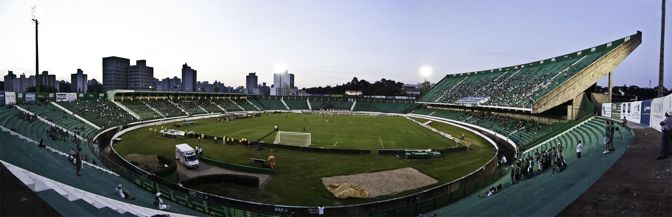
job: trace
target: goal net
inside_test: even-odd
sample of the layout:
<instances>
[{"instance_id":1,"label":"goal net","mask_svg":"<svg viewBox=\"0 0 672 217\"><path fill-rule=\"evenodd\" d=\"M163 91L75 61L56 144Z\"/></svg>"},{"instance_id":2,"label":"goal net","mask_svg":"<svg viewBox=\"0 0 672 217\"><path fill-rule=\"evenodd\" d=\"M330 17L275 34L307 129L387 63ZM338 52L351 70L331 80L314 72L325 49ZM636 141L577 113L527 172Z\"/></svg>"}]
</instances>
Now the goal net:
<instances>
[{"instance_id":1,"label":"goal net","mask_svg":"<svg viewBox=\"0 0 672 217\"><path fill-rule=\"evenodd\" d=\"M274 143L275 144L291 145L307 147L311 145L311 133L293 132L282 131L278 131L275 138Z\"/></svg>"}]
</instances>

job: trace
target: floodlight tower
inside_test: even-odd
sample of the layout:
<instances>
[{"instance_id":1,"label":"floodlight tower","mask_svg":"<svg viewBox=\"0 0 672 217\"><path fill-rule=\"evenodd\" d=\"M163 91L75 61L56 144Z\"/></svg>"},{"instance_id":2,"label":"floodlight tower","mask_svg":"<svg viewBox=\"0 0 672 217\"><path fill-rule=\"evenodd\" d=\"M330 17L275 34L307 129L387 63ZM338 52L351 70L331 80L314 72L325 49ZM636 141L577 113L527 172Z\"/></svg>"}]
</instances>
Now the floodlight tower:
<instances>
[{"instance_id":1,"label":"floodlight tower","mask_svg":"<svg viewBox=\"0 0 672 217\"><path fill-rule=\"evenodd\" d=\"M427 80L427 77L431 76L432 72L433 74L433 69L429 66L422 66L419 71L422 76L424 76L424 81L426 84Z\"/></svg>"},{"instance_id":2,"label":"floodlight tower","mask_svg":"<svg viewBox=\"0 0 672 217\"><path fill-rule=\"evenodd\" d=\"M35 25L35 33L36 57L35 82L35 95L36 99L39 99L39 88L40 84L39 79L39 58L38 39L38 28L39 22L36 16L35 7L37 6L33 6L32 9L32 21L34 21Z\"/></svg>"},{"instance_id":3,"label":"floodlight tower","mask_svg":"<svg viewBox=\"0 0 672 217\"><path fill-rule=\"evenodd\" d=\"M660 50L659 71L659 78L658 93L658 97L662 97L664 94L664 80L663 82L664 74L664 46L665 24L665 6L666 0L662 0L662 6L661 27L661 37Z\"/></svg>"}]
</instances>

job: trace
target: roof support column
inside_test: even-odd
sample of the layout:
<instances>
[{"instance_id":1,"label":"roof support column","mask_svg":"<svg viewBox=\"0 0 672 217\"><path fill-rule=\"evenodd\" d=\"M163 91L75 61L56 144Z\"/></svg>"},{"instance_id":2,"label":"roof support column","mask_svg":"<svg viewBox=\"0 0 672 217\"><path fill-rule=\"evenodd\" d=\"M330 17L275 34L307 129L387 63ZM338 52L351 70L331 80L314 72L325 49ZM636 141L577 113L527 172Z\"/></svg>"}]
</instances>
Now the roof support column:
<instances>
[{"instance_id":1,"label":"roof support column","mask_svg":"<svg viewBox=\"0 0 672 217\"><path fill-rule=\"evenodd\" d=\"M608 75L608 95L609 99L608 102L611 103L612 103L612 86L613 88L612 79L612 73L614 72L609 72Z\"/></svg>"}]
</instances>

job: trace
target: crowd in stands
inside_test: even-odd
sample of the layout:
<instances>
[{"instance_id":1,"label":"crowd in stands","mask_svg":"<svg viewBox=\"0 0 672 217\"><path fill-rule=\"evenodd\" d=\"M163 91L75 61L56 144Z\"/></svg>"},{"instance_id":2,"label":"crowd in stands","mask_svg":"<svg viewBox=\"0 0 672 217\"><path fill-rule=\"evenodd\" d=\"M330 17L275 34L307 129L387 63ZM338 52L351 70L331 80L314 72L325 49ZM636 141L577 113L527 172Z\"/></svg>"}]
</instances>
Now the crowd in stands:
<instances>
[{"instance_id":1,"label":"crowd in stands","mask_svg":"<svg viewBox=\"0 0 672 217\"><path fill-rule=\"evenodd\" d=\"M72 102L60 103L62 105L67 108L71 111L77 114L101 127L105 128L121 124L128 123L135 121L135 119L128 113L108 100L100 99L94 100L80 100Z\"/></svg>"},{"instance_id":2,"label":"crowd in stands","mask_svg":"<svg viewBox=\"0 0 672 217\"><path fill-rule=\"evenodd\" d=\"M564 171L567 166L567 164L563 156L564 148L562 145L558 145L550 148L551 149L537 150L531 154L518 159L511 164L511 177L512 183L516 183L519 181L531 178L546 171L550 170L554 173L558 173Z\"/></svg>"},{"instance_id":3,"label":"crowd in stands","mask_svg":"<svg viewBox=\"0 0 672 217\"><path fill-rule=\"evenodd\" d=\"M35 121L36 119L37 121L37 117L36 115L21 111L19 114L19 118L26 121L31 122Z\"/></svg>"},{"instance_id":4,"label":"crowd in stands","mask_svg":"<svg viewBox=\"0 0 672 217\"><path fill-rule=\"evenodd\" d=\"M481 103L481 105L523 108L531 108L535 101L562 84L617 46L609 46L605 44L596 49L564 55L542 61L523 64L516 66L485 71L448 75L419 101L434 103L449 103L453 104L466 97L488 97L487 101ZM613 41L614 45L619 43L623 40Z\"/></svg>"},{"instance_id":5,"label":"crowd in stands","mask_svg":"<svg viewBox=\"0 0 672 217\"><path fill-rule=\"evenodd\" d=\"M68 139L69 135L66 131L57 127L53 126L51 126L48 130L47 128L47 133L52 140L57 141L65 141Z\"/></svg>"},{"instance_id":6,"label":"crowd in stands","mask_svg":"<svg viewBox=\"0 0 672 217\"><path fill-rule=\"evenodd\" d=\"M510 138L519 145L523 146L553 129L548 125L533 121L517 119L499 115L494 115L487 112L468 112L446 111L439 111L434 116L450 115L447 118L481 126L493 130Z\"/></svg>"},{"instance_id":7,"label":"crowd in stands","mask_svg":"<svg viewBox=\"0 0 672 217\"><path fill-rule=\"evenodd\" d=\"M176 104L171 103L166 99L162 99L160 100L151 100L145 101L148 105L156 109L164 115L168 117L179 116L187 115L181 111L183 110Z\"/></svg>"}]
</instances>

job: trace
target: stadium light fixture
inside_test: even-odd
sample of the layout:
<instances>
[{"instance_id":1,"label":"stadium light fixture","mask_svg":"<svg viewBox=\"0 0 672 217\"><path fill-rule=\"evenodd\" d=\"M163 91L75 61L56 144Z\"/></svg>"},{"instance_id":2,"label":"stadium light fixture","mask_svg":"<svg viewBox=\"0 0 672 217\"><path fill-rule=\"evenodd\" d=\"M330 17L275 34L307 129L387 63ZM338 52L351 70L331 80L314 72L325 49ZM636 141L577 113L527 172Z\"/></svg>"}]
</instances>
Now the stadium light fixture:
<instances>
[{"instance_id":1,"label":"stadium light fixture","mask_svg":"<svg viewBox=\"0 0 672 217\"><path fill-rule=\"evenodd\" d=\"M425 65L427 66L424 66L420 67L419 71L421 75L425 78L425 82L427 81L427 77L431 76L432 72L433 74L433 69L429 66Z\"/></svg>"},{"instance_id":2,"label":"stadium light fixture","mask_svg":"<svg viewBox=\"0 0 672 217\"><path fill-rule=\"evenodd\" d=\"M288 68L287 64L280 62L278 63L276 63L274 67L274 72L278 73L279 72L284 72L288 71Z\"/></svg>"}]
</instances>

